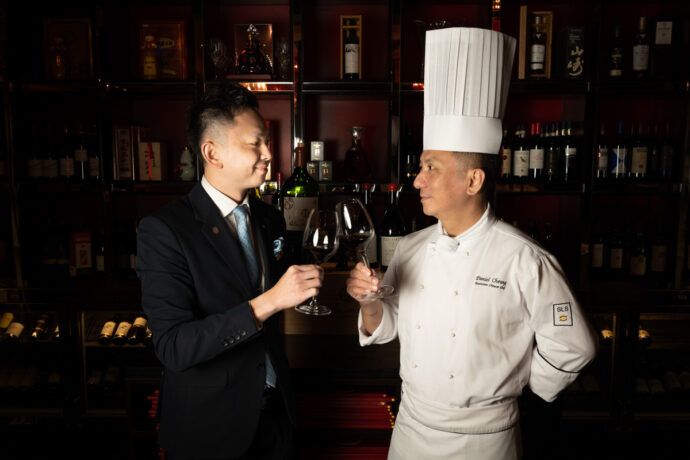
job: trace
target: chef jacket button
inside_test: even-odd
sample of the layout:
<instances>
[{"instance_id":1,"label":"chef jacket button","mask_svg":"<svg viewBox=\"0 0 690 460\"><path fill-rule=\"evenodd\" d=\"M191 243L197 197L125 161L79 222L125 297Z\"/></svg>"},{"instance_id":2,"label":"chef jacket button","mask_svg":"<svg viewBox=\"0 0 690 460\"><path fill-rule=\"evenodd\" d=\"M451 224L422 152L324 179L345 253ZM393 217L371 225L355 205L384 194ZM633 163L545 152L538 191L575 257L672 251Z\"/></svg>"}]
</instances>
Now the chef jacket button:
<instances>
[{"instance_id":1,"label":"chef jacket button","mask_svg":"<svg viewBox=\"0 0 690 460\"><path fill-rule=\"evenodd\" d=\"M230 345L229 341L225 340L222 343L222 344L224 347L228 347Z\"/></svg>"},{"instance_id":2,"label":"chef jacket button","mask_svg":"<svg viewBox=\"0 0 690 460\"><path fill-rule=\"evenodd\" d=\"M240 339L240 335L239 334L237 335L233 338L237 341L241 340Z\"/></svg>"},{"instance_id":3,"label":"chef jacket button","mask_svg":"<svg viewBox=\"0 0 690 460\"><path fill-rule=\"evenodd\" d=\"M413 364L412 367L413 368L417 368L418 367L417 364Z\"/></svg>"},{"instance_id":4,"label":"chef jacket button","mask_svg":"<svg viewBox=\"0 0 690 460\"><path fill-rule=\"evenodd\" d=\"M424 289L424 285L422 283L420 286L420 289Z\"/></svg>"},{"instance_id":5,"label":"chef jacket button","mask_svg":"<svg viewBox=\"0 0 690 460\"><path fill-rule=\"evenodd\" d=\"M470 254L468 250L466 253L466 256L470 256Z\"/></svg>"},{"instance_id":6,"label":"chef jacket button","mask_svg":"<svg viewBox=\"0 0 690 460\"><path fill-rule=\"evenodd\" d=\"M235 341L235 338L232 338L228 341L232 344L235 343L236 339Z\"/></svg>"},{"instance_id":7,"label":"chef jacket button","mask_svg":"<svg viewBox=\"0 0 690 460\"><path fill-rule=\"evenodd\" d=\"M449 374L449 379L453 379L454 377L454 375L453 374Z\"/></svg>"},{"instance_id":8,"label":"chef jacket button","mask_svg":"<svg viewBox=\"0 0 690 460\"><path fill-rule=\"evenodd\" d=\"M416 327L416 329L421 329L421 325L419 324L417 324Z\"/></svg>"},{"instance_id":9,"label":"chef jacket button","mask_svg":"<svg viewBox=\"0 0 690 460\"><path fill-rule=\"evenodd\" d=\"M450 335L452 336L450 337L455 337L456 335L454 331L451 331Z\"/></svg>"},{"instance_id":10,"label":"chef jacket button","mask_svg":"<svg viewBox=\"0 0 690 460\"><path fill-rule=\"evenodd\" d=\"M454 292L453 290L453 295L456 296L460 295L459 294L459 293L456 289Z\"/></svg>"}]
</instances>

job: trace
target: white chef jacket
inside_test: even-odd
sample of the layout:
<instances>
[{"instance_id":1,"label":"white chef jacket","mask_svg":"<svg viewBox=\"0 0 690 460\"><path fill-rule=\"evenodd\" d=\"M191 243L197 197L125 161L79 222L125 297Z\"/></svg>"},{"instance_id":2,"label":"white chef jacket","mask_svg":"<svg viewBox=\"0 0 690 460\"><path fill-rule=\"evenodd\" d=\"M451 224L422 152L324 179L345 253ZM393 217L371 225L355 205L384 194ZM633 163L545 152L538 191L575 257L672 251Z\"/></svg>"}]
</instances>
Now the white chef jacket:
<instances>
[{"instance_id":1,"label":"white chef jacket","mask_svg":"<svg viewBox=\"0 0 690 460\"><path fill-rule=\"evenodd\" d=\"M402 379L402 401L397 423L410 427L408 421L430 430L450 434L477 434L504 433L514 437L519 415L516 399L526 384L545 401L553 401L560 392L572 382L596 354L596 337L575 297L557 260L534 241L514 227L496 219L489 206L482 217L470 228L455 238L447 236L440 223L407 236L400 241L383 281L395 288L395 294L383 300L383 318L377 329L369 336L363 326L360 310L358 321L361 346L387 343L398 337L400 342L400 375ZM420 445L409 436L398 436L394 433L391 451L406 452L400 458L434 458L435 453L416 450ZM467 458L504 458L495 454ZM418 429L418 437L426 436Z\"/></svg>"}]
</instances>

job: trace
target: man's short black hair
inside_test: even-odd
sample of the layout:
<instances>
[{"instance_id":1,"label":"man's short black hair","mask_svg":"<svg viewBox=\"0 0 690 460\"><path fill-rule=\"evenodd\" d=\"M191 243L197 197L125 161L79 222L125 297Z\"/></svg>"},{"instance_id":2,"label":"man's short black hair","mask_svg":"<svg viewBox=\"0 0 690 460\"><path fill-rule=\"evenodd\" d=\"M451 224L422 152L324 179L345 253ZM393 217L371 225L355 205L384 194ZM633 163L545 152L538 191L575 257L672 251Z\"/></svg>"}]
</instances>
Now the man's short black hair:
<instances>
[{"instance_id":1,"label":"man's short black hair","mask_svg":"<svg viewBox=\"0 0 690 460\"><path fill-rule=\"evenodd\" d=\"M454 152L461 163L468 169L482 169L485 174L484 182L479 193L484 202L492 204L498 175L499 155L468 152Z\"/></svg>"},{"instance_id":2,"label":"man's short black hair","mask_svg":"<svg viewBox=\"0 0 690 460\"><path fill-rule=\"evenodd\" d=\"M235 117L248 108L258 111L258 101L255 95L244 87L235 83L228 82L222 84L209 87L202 97L188 108L187 113L188 124L187 131L187 138L193 153L201 157L200 147L203 134L214 122L232 123Z\"/></svg>"}]
</instances>

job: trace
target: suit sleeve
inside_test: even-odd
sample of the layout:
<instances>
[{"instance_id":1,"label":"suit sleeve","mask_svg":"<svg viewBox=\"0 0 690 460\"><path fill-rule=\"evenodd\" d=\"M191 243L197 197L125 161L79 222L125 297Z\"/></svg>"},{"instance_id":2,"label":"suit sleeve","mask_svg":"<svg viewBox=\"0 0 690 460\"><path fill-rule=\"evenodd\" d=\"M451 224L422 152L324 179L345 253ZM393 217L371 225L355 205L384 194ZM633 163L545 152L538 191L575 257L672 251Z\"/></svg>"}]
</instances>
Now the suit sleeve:
<instances>
[{"instance_id":1,"label":"suit sleeve","mask_svg":"<svg viewBox=\"0 0 690 460\"><path fill-rule=\"evenodd\" d=\"M523 291L527 307L531 315L530 323L535 332L535 344L533 350L530 371L529 385L533 392L548 402L555 400L559 393L577 378L582 369L594 359L597 351L597 341L593 330L588 323L584 312L574 295L557 260L549 254L544 254L537 257L536 265L525 271L532 274L526 282Z\"/></svg>"},{"instance_id":2,"label":"suit sleeve","mask_svg":"<svg viewBox=\"0 0 690 460\"><path fill-rule=\"evenodd\" d=\"M184 252L174 231L160 218L148 217L141 220L138 229L138 250L137 273L141 283L143 309L149 320L149 326L153 334L153 343L157 357L169 369L179 372L209 360L243 343L256 335L258 331L250 305L245 301L230 307L225 311L200 318L196 290Z\"/></svg>"}]
</instances>

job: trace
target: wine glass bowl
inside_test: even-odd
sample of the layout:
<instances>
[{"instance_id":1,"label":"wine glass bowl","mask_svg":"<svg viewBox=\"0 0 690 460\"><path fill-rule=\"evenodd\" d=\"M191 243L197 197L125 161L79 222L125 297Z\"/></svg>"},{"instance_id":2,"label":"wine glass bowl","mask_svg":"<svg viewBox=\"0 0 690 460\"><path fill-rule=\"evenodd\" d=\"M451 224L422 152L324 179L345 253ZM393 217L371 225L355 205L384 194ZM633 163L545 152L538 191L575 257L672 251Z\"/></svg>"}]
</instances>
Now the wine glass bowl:
<instances>
[{"instance_id":1,"label":"wine glass bowl","mask_svg":"<svg viewBox=\"0 0 690 460\"><path fill-rule=\"evenodd\" d=\"M375 229L371 218L365 207L359 199L352 198L341 202L336 207L337 212L340 222L341 242L346 243L360 257L367 268L371 268L366 253L366 249L376 236ZM394 292L394 287L387 285L382 285L376 290L359 300L370 300L379 299L388 296ZM373 270L371 274L375 274Z\"/></svg>"},{"instance_id":2,"label":"wine glass bowl","mask_svg":"<svg viewBox=\"0 0 690 460\"><path fill-rule=\"evenodd\" d=\"M340 240L339 217L336 211L312 209L308 218L303 235L302 246L311 253L317 264L327 261L331 257L337 252ZM294 308L301 313L318 316L328 315L332 312L330 308L317 302L316 296L313 296L309 303L304 303Z\"/></svg>"}]
</instances>

